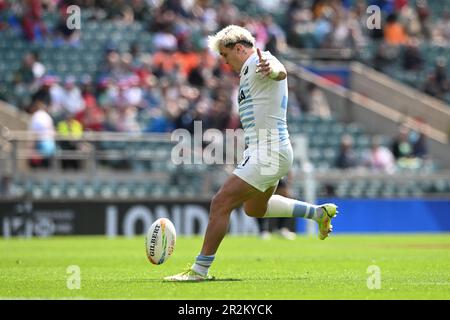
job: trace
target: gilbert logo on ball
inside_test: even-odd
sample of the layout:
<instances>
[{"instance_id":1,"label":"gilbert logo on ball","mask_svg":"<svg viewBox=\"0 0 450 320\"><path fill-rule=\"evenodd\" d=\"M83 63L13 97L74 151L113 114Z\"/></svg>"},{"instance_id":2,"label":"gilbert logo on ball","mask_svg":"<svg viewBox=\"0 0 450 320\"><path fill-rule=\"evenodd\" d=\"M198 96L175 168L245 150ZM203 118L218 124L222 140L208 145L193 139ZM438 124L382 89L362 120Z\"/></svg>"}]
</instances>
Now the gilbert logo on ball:
<instances>
[{"instance_id":1,"label":"gilbert logo on ball","mask_svg":"<svg viewBox=\"0 0 450 320\"><path fill-rule=\"evenodd\" d=\"M174 226L171 221L165 218L160 218L153 223L150 227L147 233L146 238L146 250L147 256L150 262L157 265L164 263L171 256L173 252L176 241L176 231Z\"/></svg>"}]
</instances>

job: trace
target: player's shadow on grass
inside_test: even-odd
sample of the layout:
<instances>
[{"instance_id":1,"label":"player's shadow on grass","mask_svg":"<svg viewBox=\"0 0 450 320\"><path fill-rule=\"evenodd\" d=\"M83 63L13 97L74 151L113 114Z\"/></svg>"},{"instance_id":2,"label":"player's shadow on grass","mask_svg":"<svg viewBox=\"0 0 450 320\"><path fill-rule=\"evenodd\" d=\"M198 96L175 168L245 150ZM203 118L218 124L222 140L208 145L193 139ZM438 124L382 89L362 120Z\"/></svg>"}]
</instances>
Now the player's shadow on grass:
<instances>
[{"instance_id":1,"label":"player's shadow on grass","mask_svg":"<svg viewBox=\"0 0 450 320\"><path fill-rule=\"evenodd\" d=\"M216 278L216 279L204 281L171 281L162 281L160 282L169 283L202 283L221 282L237 282L244 281L243 279L231 278Z\"/></svg>"},{"instance_id":2,"label":"player's shadow on grass","mask_svg":"<svg viewBox=\"0 0 450 320\"><path fill-rule=\"evenodd\" d=\"M124 280L121 282L132 283L198 283L219 282L233 282L250 281L254 282L255 281L272 281L276 280L281 281L304 281L308 279L308 277L283 277L275 278L270 278L217 278L213 280L203 281L165 281L162 279L134 279Z\"/></svg>"},{"instance_id":3,"label":"player's shadow on grass","mask_svg":"<svg viewBox=\"0 0 450 320\"><path fill-rule=\"evenodd\" d=\"M244 278L240 280L247 281L288 281L303 281L308 280L308 277L272 277L268 278Z\"/></svg>"},{"instance_id":4,"label":"player's shadow on grass","mask_svg":"<svg viewBox=\"0 0 450 320\"><path fill-rule=\"evenodd\" d=\"M161 279L134 279L124 280L120 282L133 283L151 283L155 282L160 283L190 283L211 282L235 282L244 281L244 279L230 278L217 278L213 280L203 281L165 281Z\"/></svg>"}]
</instances>

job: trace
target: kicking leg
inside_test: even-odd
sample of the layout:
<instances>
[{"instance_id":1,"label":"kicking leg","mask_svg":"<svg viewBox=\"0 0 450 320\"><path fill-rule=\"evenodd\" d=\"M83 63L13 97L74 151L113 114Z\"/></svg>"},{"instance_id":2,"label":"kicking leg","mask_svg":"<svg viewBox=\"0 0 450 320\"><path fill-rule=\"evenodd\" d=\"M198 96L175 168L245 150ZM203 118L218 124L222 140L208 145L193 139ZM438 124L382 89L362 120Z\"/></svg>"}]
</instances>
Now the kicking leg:
<instances>
[{"instance_id":1,"label":"kicking leg","mask_svg":"<svg viewBox=\"0 0 450 320\"><path fill-rule=\"evenodd\" d=\"M241 206L243 202L257 195L261 192L235 175L231 175L229 178L218 192L213 198L211 203L209 220L202 247L201 254L206 255L211 255L215 254L221 242L228 230L230 214L232 210Z\"/></svg>"},{"instance_id":2,"label":"kicking leg","mask_svg":"<svg viewBox=\"0 0 450 320\"><path fill-rule=\"evenodd\" d=\"M329 203L317 205L284 197L279 195L274 195L269 199L268 208L263 218L278 217L299 217L307 219L311 219L317 222L319 226L319 239L324 240L332 230L331 220L337 215L337 207L335 204Z\"/></svg>"},{"instance_id":3,"label":"kicking leg","mask_svg":"<svg viewBox=\"0 0 450 320\"><path fill-rule=\"evenodd\" d=\"M274 187L261 194L248 200L244 203L244 207L246 214L253 217L272 218L287 218L298 217L315 220L319 226L319 239L324 240L332 230L331 220L337 215L337 206L331 203L320 205L316 205L278 195L272 195L276 188Z\"/></svg>"},{"instance_id":4,"label":"kicking leg","mask_svg":"<svg viewBox=\"0 0 450 320\"><path fill-rule=\"evenodd\" d=\"M164 278L166 281L197 281L210 280L211 278L207 273L215 257L218 247L225 236L228 230L230 215L233 209L238 208L242 203L261 192L235 175L232 175L212 199L208 224L205 235L201 252L196 258L194 265L186 271L176 275Z\"/></svg>"}]
</instances>

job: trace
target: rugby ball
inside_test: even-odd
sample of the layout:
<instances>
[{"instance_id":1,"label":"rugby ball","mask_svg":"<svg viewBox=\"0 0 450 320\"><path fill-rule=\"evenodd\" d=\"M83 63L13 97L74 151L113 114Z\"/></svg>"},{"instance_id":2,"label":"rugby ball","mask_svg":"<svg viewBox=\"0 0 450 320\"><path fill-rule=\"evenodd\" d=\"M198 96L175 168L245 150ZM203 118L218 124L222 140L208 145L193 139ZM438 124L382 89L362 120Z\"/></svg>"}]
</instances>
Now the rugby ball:
<instances>
[{"instance_id":1,"label":"rugby ball","mask_svg":"<svg viewBox=\"0 0 450 320\"><path fill-rule=\"evenodd\" d=\"M172 255L176 241L176 231L174 226L170 220L166 218L160 218L153 223L150 227L147 233L146 238L146 253L149 261L153 264L159 265L165 262Z\"/></svg>"}]
</instances>

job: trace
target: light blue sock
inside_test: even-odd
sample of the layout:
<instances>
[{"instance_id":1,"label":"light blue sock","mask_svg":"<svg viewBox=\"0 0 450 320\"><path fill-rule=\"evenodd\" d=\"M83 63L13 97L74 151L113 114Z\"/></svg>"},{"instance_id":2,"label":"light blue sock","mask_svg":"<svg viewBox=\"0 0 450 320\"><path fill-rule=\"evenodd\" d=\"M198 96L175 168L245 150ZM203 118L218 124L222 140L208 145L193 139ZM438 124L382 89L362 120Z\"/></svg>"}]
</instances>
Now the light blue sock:
<instances>
[{"instance_id":1,"label":"light blue sock","mask_svg":"<svg viewBox=\"0 0 450 320\"><path fill-rule=\"evenodd\" d=\"M216 255L205 255L199 254L196 258L196 260L192 268L194 271L204 276L206 276L210 267L214 260L215 256Z\"/></svg>"},{"instance_id":2,"label":"light blue sock","mask_svg":"<svg viewBox=\"0 0 450 320\"><path fill-rule=\"evenodd\" d=\"M318 206L310 203L299 201L294 199L288 198L278 195L273 195L269 200L267 210L263 218L290 217L299 217L307 219L312 219L317 221L321 218L323 214L323 210Z\"/></svg>"},{"instance_id":3,"label":"light blue sock","mask_svg":"<svg viewBox=\"0 0 450 320\"><path fill-rule=\"evenodd\" d=\"M299 217L309 219L317 220L322 217L323 213L323 211L319 206L315 205L305 202L300 201L296 201L294 204L293 216L295 217Z\"/></svg>"}]
</instances>

